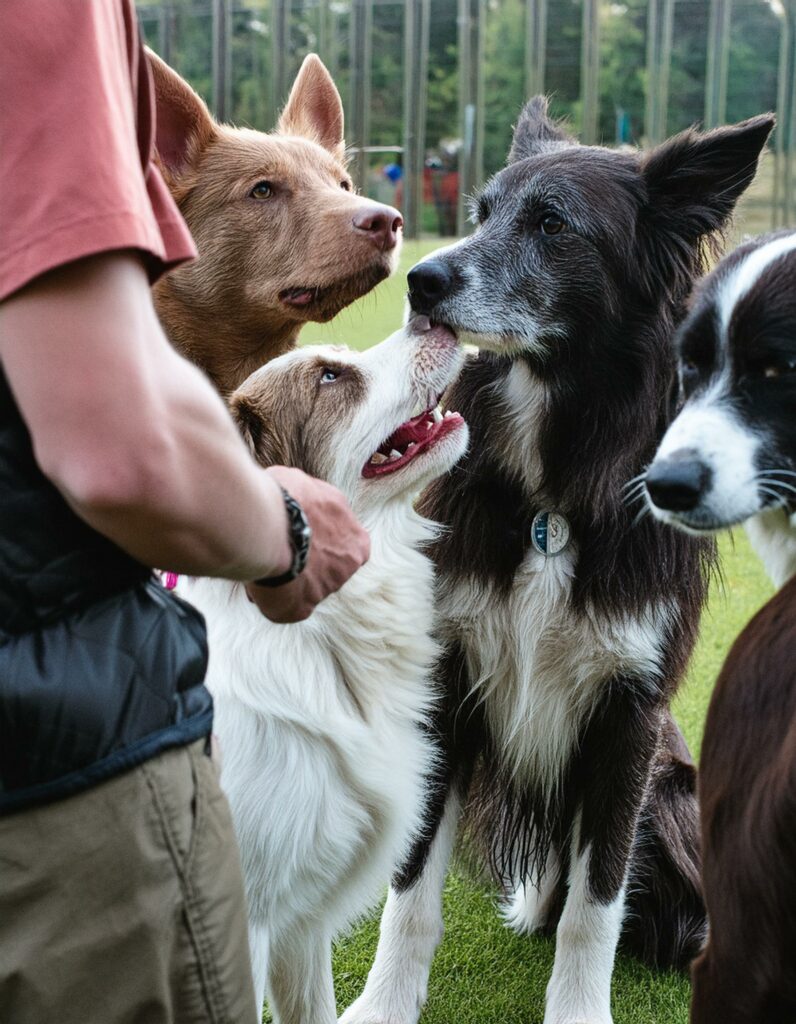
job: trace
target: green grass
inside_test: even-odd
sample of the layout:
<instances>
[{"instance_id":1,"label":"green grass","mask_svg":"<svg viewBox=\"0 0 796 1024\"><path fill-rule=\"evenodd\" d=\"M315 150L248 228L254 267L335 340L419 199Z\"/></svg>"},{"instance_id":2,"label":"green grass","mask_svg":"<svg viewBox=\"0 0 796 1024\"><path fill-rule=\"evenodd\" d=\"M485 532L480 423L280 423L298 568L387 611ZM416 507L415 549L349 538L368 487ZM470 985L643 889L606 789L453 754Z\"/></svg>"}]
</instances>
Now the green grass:
<instances>
[{"instance_id":1,"label":"green grass","mask_svg":"<svg viewBox=\"0 0 796 1024\"><path fill-rule=\"evenodd\" d=\"M553 941L517 937L501 924L497 910L497 893L477 884L455 870L449 876L444 895L446 934L435 959L422 1024L535 1024L542 1021L545 989L552 965ZM701 637L686 680L675 702L675 714L695 755L700 747L703 722L712 687L730 645L751 616L773 593L741 530L721 540L723 581L714 585L702 625ZM419 256L442 244L435 240L405 244L399 274L327 325L310 325L302 334L302 341L328 341L363 348L384 338L401 324L406 272ZM687 1024L690 987L686 976L651 972L630 958L619 956L614 974L613 1007L615 1024ZM335 948L334 969L338 1003L341 1010L360 994L374 955L378 933L378 915L373 915Z\"/></svg>"}]
</instances>

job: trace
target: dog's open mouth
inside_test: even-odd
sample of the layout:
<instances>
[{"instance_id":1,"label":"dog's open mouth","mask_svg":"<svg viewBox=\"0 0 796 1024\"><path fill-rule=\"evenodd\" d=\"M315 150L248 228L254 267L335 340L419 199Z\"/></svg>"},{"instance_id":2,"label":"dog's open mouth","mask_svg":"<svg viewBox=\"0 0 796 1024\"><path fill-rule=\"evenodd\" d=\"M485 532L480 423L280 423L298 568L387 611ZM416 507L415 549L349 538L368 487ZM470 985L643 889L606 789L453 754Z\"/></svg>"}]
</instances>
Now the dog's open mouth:
<instances>
[{"instance_id":1,"label":"dog's open mouth","mask_svg":"<svg viewBox=\"0 0 796 1024\"><path fill-rule=\"evenodd\" d=\"M363 468L362 477L371 478L395 472L404 467L415 458L435 445L443 438L464 424L462 416L456 412L447 411L443 414L438 405L400 425L379 447Z\"/></svg>"}]
</instances>

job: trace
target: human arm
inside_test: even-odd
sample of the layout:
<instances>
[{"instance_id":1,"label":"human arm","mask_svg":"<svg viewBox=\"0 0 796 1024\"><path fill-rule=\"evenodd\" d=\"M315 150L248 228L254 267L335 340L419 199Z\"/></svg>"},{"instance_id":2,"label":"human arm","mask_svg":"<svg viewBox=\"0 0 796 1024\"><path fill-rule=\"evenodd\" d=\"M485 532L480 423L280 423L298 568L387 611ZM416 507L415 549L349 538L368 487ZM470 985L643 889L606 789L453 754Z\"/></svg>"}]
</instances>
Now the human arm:
<instances>
[{"instance_id":1,"label":"human arm","mask_svg":"<svg viewBox=\"0 0 796 1024\"><path fill-rule=\"evenodd\" d=\"M38 278L0 304L0 358L31 435L40 467L84 520L144 563L186 573L249 580L284 572L292 560L278 470L263 471L251 460L223 404L205 377L171 348L155 315L144 266L135 251L107 253L71 263ZM319 599L336 589L367 557L369 541L340 494L327 485L300 474L291 480L314 532L314 549L300 584L277 589L263 610L278 618L288 603L292 618L304 618ZM332 531L338 556L328 549Z\"/></svg>"}]
</instances>

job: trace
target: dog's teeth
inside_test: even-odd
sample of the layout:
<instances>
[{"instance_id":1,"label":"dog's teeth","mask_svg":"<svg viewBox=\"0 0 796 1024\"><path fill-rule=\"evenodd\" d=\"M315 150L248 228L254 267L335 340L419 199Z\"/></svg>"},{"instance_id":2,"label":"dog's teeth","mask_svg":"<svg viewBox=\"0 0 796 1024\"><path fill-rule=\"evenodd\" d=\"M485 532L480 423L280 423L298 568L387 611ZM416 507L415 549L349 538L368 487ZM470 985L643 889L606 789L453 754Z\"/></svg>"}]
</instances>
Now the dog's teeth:
<instances>
[{"instance_id":1,"label":"dog's teeth","mask_svg":"<svg viewBox=\"0 0 796 1024\"><path fill-rule=\"evenodd\" d=\"M445 419L449 418L455 414L451 411L446 411L443 418Z\"/></svg>"},{"instance_id":2,"label":"dog's teeth","mask_svg":"<svg viewBox=\"0 0 796 1024\"><path fill-rule=\"evenodd\" d=\"M388 461L388 457L379 452L375 452L372 456L369 463L377 465L382 464Z\"/></svg>"},{"instance_id":3,"label":"dog's teeth","mask_svg":"<svg viewBox=\"0 0 796 1024\"><path fill-rule=\"evenodd\" d=\"M390 453L389 459L392 460L398 459L402 457L400 452L394 449L392 449Z\"/></svg>"},{"instance_id":4,"label":"dog's teeth","mask_svg":"<svg viewBox=\"0 0 796 1024\"><path fill-rule=\"evenodd\" d=\"M418 443L414 442L410 442L407 447L407 452L416 447Z\"/></svg>"},{"instance_id":5,"label":"dog's teeth","mask_svg":"<svg viewBox=\"0 0 796 1024\"><path fill-rule=\"evenodd\" d=\"M438 405L432 411L434 423L440 423L443 419L443 415Z\"/></svg>"}]
</instances>

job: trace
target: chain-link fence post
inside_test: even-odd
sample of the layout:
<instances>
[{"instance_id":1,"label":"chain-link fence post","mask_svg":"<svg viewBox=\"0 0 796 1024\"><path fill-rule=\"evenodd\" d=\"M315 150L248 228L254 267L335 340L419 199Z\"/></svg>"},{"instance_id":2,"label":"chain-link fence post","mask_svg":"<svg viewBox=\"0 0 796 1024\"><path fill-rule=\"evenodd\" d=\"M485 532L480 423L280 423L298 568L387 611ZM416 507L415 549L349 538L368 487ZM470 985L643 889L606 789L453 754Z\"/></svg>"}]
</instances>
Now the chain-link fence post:
<instances>
[{"instance_id":1,"label":"chain-link fence post","mask_svg":"<svg viewBox=\"0 0 796 1024\"><path fill-rule=\"evenodd\" d=\"M424 196L424 180L426 112L430 19L430 0L405 0L404 11L404 84L403 107L403 199L404 235L408 238L419 238L422 230L422 215Z\"/></svg>"}]
</instances>

